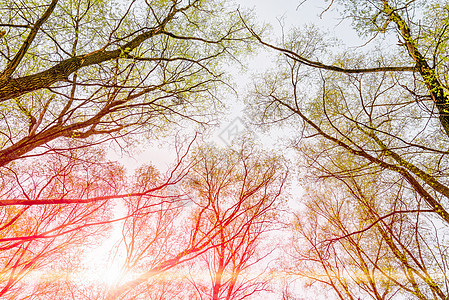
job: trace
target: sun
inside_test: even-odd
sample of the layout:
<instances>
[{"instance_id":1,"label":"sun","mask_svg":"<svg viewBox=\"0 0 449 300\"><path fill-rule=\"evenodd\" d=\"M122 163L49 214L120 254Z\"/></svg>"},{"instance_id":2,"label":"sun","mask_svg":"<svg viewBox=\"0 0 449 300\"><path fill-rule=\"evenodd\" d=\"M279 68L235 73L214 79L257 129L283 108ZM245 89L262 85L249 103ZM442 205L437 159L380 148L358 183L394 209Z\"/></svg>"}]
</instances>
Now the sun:
<instances>
[{"instance_id":1,"label":"sun","mask_svg":"<svg viewBox=\"0 0 449 300\"><path fill-rule=\"evenodd\" d=\"M99 274L101 278L100 279L101 282L109 287L113 287L118 285L119 283L123 281L126 276L125 272L124 272L122 267L121 264L117 263L114 262L113 264L109 266L105 269Z\"/></svg>"},{"instance_id":2,"label":"sun","mask_svg":"<svg viewBox=\"0 0 449 300\"><path fill-rule=\"evenodd\" d=\"M83 274L79 274L80 277L84 277L83 279L88 281L94 284L105 285L109 287L115 286L123 280L125 274L123 268L125 262L125 258L117 253L112 256L111 254L113 247L109 238L105 243L91 250L86 252L83 262L84 267L83 270Z\"/></svg>"},{"instance_id":3,"label":"sun","mask_svg":"<svg viewBox=\"0 0 449 300\"><path fill-rule=\"evenodd\" d=\"M129 274L124 268L126 260L126 251L120 242L123 238L122 231L123 222L117 222L113 224L108 237L99 245L85 252L84 256L85 274L86 279L101 285L105 285L109 288L125 282ZM124 212L124 207L119 206L114 209L114 218L120 219Z\"/></svg>"}]
</instances>

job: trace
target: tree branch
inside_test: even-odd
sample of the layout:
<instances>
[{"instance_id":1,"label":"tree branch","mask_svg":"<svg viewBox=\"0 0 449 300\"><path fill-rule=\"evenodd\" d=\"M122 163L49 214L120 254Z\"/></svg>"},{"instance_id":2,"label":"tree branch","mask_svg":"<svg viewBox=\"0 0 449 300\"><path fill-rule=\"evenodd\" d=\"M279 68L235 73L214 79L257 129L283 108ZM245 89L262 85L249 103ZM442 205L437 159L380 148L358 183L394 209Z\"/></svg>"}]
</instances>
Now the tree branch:
<instances>
[{"instance_id":1,"label":"tree branch","mask_svg":"<svg viewBox=\"0 0 449 300\"><path fill-rule=\"evenodd\" d=\"M378 223L383 220L392 216L396 214L419 213L426 212L434 213L434 210L427 210L415 209L417 210L412 210L394 211L385 215L380 217L375 221L368 226L360 230L352 232L343 236L331 239L327 239L321 242L322 243L330 242L331 243L344 239L353 235L356 235L365 232L369 230Z\"/></svg>"},{"instance_id":2,"label":"tree branch","mask_svg":"<svg viewBox=\"0 0 449 300\"><path fill-rule=\"evenodd\" d=\"M318 134L330 141L343 148L352 154L366 159L371 162L376 164L383 168L393 171L401 175L423 199L432 209L434 213L438 214L445 222L449 223L449 213L438 200L433 197L417 180L413 175L409 173L407 169L401 166L391 164L371 155L363 150L357 150L340 140L326 133L316 124L305 116L301 111L278 99L274 98L280 105L284 106L294 113L298 115L308 124L316 130Z\"/></svg>"},{"instance_id":3,"label":"tree branch","mask_svg":"<svg viewBox=\"0 0 449 300\"><path fill-rule=\"evenodd\" d=\"M22 77L0 80L0 102L25 94L32 91L50 87L54 83L62 81L67 81L69 76L76 71L87 66L96 65L109 60L118 58L125 54L130 52L139 46L145 41L153 37L162 33L164 28L169 21L173 19L177 11L174 6L167 15L161 24L139 35L119 48L114 50L106 51L104 48L84 55L77 56L64 60L52 67L39 73Z\"/></svg>"},{"instance_id":4,"label":"tree branch","mask_svg":"<svg viewBox=\"0 0 449 300\"><path fill-rule=\"evenodd\" d=\"M32 28L28 36L15 56L8 64L6 68L0 75L0 82L7 80L13 73L28 50L36 35L42 25L49 17L52 13L57 4L58 0L53 0L43 15L35 24Z\"/></svg>"},{"instance_id":5,"label":"tree branch","mask_svg":"<svg viewBox=\"0 0 449 300\"><path fill-rule=\"evenodd\" d=\"M242 16L240 15L242 21L249 32L263 45L267 47L282 53L289 58L304 64L305 65L315 68L327 70L349 74L366 73L385 72L413 72L417 71L416 67L409 66L389 67L382 67L364 68L350 69L336 66L332 65L327 65L320 62L310 60L304 57L293 51L283 48L275 46L266 42L246 24Z\"/></svg>"}]
</instances>

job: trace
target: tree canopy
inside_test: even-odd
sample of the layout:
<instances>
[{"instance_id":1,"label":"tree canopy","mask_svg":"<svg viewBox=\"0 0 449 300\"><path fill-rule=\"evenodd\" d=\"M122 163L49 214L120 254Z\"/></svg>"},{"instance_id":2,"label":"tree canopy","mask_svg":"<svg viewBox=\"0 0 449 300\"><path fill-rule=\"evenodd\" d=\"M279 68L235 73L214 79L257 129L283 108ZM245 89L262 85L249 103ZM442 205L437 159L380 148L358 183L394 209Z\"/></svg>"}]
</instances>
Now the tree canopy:
<instances>
[{"instance_id":1,"label":"tree canopy","mask_svg":"<svg viewBox=\"0 0 449 300\"><path fill-rule=\"evenodd\" d=\"M292 299L444 299L449 298L448 259L449 194L448 171L449 115L448 42L449 1L343 0L323 1L320 18L336 13L355 30L363 42L357 47L349 47L315 25L287 26L280 22L282 33L279 37L251 11L228 0L138 0L124 1L82 0L15 1L1 0L0 42L0 298L11 299L257 299L269 297ZM164 142L175 159L165 171L148 162L139 162L134 172L111 154L120 151L131 156L154 142ZM231 97L245 98L245 119L227 127L229 138L222 146L211 143L209 133L222 118ZM272 68L254 75L246 92L233 82L259 52L273 61ZM276 132L281 138L272 149L264 143L265 135ZM295 2L299 13L304 7L308 0ZM94 250L101 254L93 259Z\"/></svg>"},{"instance_id":2,"label":"tree canopy","mask_svg":"<svg viewBox=\"0 0 449 300\"><path fill-rule=\"evenodd\" d=\"M366 49L332 53L326 48L326 41L316 28L300 28L292 30L280 44L266 42L263 37L253 34L262 44L281 53L276 70L259 77L249 98L252 115L260 124L290 126L297 135L291 139L291 146L295 149L302 172L302 179L307 190L304 200L304 210L298 213L292 227L295 233L294 246L289 252L298 262L285 267L290 273L308 279L309 283L328 288L334 296L340 299L390 299L396 297L410 297L422 299L445 299L448 293L447 284L446 234L449 218L447 203L447 107L446 56L448 3L441 1L383 1L332 1L328 9L338 5L343 8L343 17L351 19L354 27L367 42ZM393 47L387 46L394 38L400 41Z\"/></svg>"}]
</instances>

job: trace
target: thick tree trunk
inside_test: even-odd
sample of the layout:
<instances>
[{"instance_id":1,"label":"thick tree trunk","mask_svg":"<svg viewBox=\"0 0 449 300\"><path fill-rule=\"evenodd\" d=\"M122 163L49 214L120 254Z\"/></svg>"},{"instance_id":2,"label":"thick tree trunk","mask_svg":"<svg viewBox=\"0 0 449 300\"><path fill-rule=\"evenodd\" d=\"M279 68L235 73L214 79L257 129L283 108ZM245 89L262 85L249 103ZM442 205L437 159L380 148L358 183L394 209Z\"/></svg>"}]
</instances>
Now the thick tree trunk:
<instances>
[{"instance_id":1,"label":"thick tree trunk","mask_svg":"<svg viewBox=\"0 0 449 300\"><path fill-rule=\"evenodd\" d=\"M406 47L409 54L416 64L416 70L420 73L438 110L440 122L447 136L449 136L449 98L443 86L439 81L434 69L430 67L427 61L418 49L414 39L412 37L410 28L408 25L397 12L397 10L390 6L387 0L382 0L384 7L384 12L396 25L404 41L404 46Z\"/></svg>"}]
</instances>

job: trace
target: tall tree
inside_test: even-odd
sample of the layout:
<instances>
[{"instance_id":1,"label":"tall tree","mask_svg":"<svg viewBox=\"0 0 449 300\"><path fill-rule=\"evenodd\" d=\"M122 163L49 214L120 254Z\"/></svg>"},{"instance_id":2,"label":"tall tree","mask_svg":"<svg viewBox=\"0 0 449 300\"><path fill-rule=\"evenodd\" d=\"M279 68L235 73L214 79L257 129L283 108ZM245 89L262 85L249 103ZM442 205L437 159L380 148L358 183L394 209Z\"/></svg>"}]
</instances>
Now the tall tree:
<instances>
[{"instance_id":1,"label":"tall tree","mask_svg":"<svg viewBox=\"0 0 449 300\"><path fill-rule=\"evenodd\" d=\"M421 75L414 82L420 85L408 86L404 80L405 91L420 100L427 98L437 109L440 122L445 134L449 136L449 123L447 119L448 90L446 70L447 42L447 3L440 1L429 2L416 0L408 1L397 1L380 0L376 1L331 1L326 11L338 2L344 7L342 18L350 18L355 28L360 35L368 38L366 44L370 44L377 39L389 37L396 32L400 48L398 53L386 53L381 50L375 51L364 62L347 60L344 56L333 63L332 59L327 63L314 59L321 56L290 47L278 46L265 41L247 25L247 29L264 45L282 53L292 60L312 68L348 74L363 74L383 72L410 72ZM390 60L392 54L397 56L395 60ZM431 117L434 109L430 109ZM416 19L422 14L422 19ZM420 12L415 14L416 9Z\"/></svg>"},{"instance_id":2,"label":"tall tree","mask_svg":"<svg viewBox=\"0 0 449 300\"><path fill-rule=\"evenodd\" d=\"M298 218L297 229L305 244L297 243L299 267L294 272L310 278L318 285L330 287L340 299L367 297L383 299L409 293L420 299L436 298L445 299L447 295L445 270L447 265L444 243L449 217L447 203L448 192L447 171L447 128L445 107L447 94L446 76L444 72L447 43L447 3L440 1L429 3L413 1L332 1L331 5L344 4L344 17L352 18L357 30L370 39L379 39L390 34L398 35L401 47L395 49L384 45L392 39L385 39L379 47L372 47L364 53L356 50L337 53L329 51L326 39L314 28L294 29L285 36L284 43L279 45L269 44L259 37L261 43L281 53L276 70L259 77L248 102L255 118L262 124L276 124L291 127L293 136L292 147L297 151L304 184L310 185L308 208ZM434 118L434 106L438 112L438 118Z\"/></svg>"},{"instance_id":3,"label":"tall tree","mask_svg":"<svg viewBox=\"0 0 449 300\"><path fill-rule=\"evenodd\" d=\"M276 220L279 216L282 205L282 194L287 174L282 158L265 154L246 141L238 150L219 151L215 148L205 147L199 152L196 158L197 162L192 172L188 175L189 183L197 197L198 207L194 215L195 227L199 232L207 232L212 230L216 233L211 240L213 248L202 256L203 263L198 264L195 269L205 268L209 270L211 287L198 288L203 283L192 274L192 282L197 285L198 297L204 296L215 300L222 299L243 299L264 290L267 284L266 279L261 274L264 267L260 266L261 270L257 270L257 264L274 249L264 243L264 238L269 240L269 231L276 228Z\"/></svg>"},{"instance_id":4,"label":"tall tree","mask_svg":"<svg viewBox=\"0 0 449 300\"><path fill-rule=\"evenodd\" d=\"M246 276L240 279L245 274L263 258L270 253L270 249L261 249L262 239L275 225L275 218L282 201L281 193L284 189L287 173L282 157L264 154L247 141L241 145L238 151L207 146L200 147L191 154L189 173L185 176L184 187L189 193L190 207L173 207L169 210L157 209L148 203L132 201L135 206L138 202L140 216L131 220L140 220L139 223L130 223L124 237L132 242L126 244L127 254L127 264L126 269L139 274L136 279L125 282L112 290L106 298L131 297L144 294L150 297L159 294L169 286L182 287L187 298L195 297L217 299L243 299L264 289L266 285L266 278ZM150 215L157 216L156 220L164 220L168 214L170 221L165 224L153 220ZM205 284L203 276L204 270L209 270L211 277ZM193 265L191 272L185 272L189 262ZM128 263L128 258L132 258L133 265ZM160 230L151 230L156 225ZM178 215L174 222L173 215ZM170 287L166 293L170 294Z\"/></svg>"},{"instance_id":5,"label":"tall tree","mask_svg":"<svg viewBox=\"0 0 449 300\"><path fill-rule=\"evenodd\" d=\"M186 120L195 124L208 124L220 105L216 92L226 85L222 70L223 62L233 58L243 50L235 44L250 39L236 13L219 1L194 0L190 1L167 0L161 1L110 1L96 0L12 1L0 1L3 13L0 17L0 196L1 297L6 298L24 297L33 287L21 280L26 276L35 277L48 266L63 272L54 262L67 260L73 249L85 248L104 236L109 224L119 222L113 218L112 210L116 202L163 195L158 204L171 197L161 190L175 184L177 178L169 176L156 184L141 185L136 189L136 179L127 177L123 167L107 159L107 152L111 147L130 152L149 141L167 134L170 128ZM54 288L51 284L36 286Z\"/></svg>"},{"instance_id":6,"label":"tall tree","mask_svg":"<svg viewBox=\"0 0 449 300\"><path fill-rule=\"evenodd\" d=\"M218 1L131 1L127 3L104 1L54 1L42 6L32 1L5 1L1 4L6 12L2 17L0 27L4 28L1 39L0 58L4 68L0 75L1 131L0 167L23 157L59 148L54 142L58 140L76 139L88 145L112 139L117 139L128 133L149 133L155 136L159 135L166 124L184 118L193 119L199 122L206 121L201 115L206 103L214 106L214 90L222 80L220 65L221 59L232 57L238 50L234 48L235 40L245 40L245 34L237 17Z\"/></svg>"}]
</instances>

